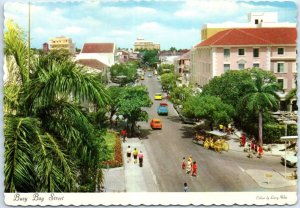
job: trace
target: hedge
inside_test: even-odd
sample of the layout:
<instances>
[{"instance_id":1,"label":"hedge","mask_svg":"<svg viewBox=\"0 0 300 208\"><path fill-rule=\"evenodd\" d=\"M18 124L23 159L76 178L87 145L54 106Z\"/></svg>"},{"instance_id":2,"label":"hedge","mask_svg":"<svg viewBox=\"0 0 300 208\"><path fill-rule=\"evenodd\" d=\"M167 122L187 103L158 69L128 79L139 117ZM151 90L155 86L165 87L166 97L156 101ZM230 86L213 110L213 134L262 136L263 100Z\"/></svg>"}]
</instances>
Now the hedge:
<instances>
[{"instance_id":1,"label":"hedge","mask_svg":"<svg viewBox=\"0 0 300 208\"><path fill-rule=\"evenodd\" d=\"M270 123L263 125L263 142L267 144L274 143L280 143L280 137L285 136L285 131L286 125L284 124ZM287 135L291 136L292 135L297 135L297 125L288 125L287 131Z\"/></svg>"}]
</instances>

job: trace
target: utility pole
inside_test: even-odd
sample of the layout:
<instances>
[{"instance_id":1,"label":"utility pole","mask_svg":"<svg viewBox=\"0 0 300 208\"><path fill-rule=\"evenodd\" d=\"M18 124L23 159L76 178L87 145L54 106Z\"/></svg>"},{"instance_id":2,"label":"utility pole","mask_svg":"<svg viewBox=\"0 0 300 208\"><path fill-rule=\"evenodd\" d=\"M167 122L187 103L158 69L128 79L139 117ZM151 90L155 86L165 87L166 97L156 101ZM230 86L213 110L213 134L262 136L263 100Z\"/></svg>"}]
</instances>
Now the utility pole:
<instances>
[{"instance_id":1,"label":"utility pole","mask_svg":"<svg viewBox=\"0 0 300 208\"><path fill-rule=\"evenodd\" d=\"M30 57L31 59L30 54L31 56L30 51L30 44L31 46L30 41L30 27L31 23L30 20L31 22L30 18L31 14L30 9L30 0L29 0L28 5L28 76L30 72Z\"/></svg>"}]
</instances>

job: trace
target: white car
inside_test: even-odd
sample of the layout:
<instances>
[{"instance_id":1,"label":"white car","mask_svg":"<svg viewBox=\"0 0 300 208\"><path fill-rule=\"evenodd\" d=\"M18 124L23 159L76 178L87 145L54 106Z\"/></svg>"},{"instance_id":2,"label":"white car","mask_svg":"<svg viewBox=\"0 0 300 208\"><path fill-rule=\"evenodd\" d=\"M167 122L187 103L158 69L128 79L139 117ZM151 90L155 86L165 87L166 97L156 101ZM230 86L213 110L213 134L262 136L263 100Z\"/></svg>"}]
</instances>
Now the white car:
<instances>
[{"instance_id":1,"label":"white car","mask_svg":"<svg viewBox=\"0 0 300 208\"><path fill-rule=\"evenodd\" d=\"M286 161L286 165L290 167L296 167L297 165L298 158L297 157L297 153L293 154L289 154L285 156L286 155L282 155L281 158L282 163L285 164L285 159Z\"/></svg>"}]
</instances>

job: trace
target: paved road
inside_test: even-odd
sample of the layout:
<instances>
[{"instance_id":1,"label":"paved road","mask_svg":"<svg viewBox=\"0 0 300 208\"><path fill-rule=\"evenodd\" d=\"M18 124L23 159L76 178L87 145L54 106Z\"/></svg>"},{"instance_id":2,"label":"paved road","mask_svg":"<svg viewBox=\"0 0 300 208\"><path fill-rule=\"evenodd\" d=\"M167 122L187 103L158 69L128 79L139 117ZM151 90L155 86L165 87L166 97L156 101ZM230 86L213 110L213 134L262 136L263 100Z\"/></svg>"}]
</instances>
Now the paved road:
<instances>
[{"instance_id":1,"label":"paved road","mask_svg":"<svg viewBox=\"0 0 300 208\"><path fill-rule=\"evenodd\" d=\"M288 187L277 189L264 189L257 185L245 171L249 169L272 170L280 172L284 172L284 168L279 162L279 158L271 156L260 159L255 158L251 159L245 157L244 153L232 151L226 152L220 154L210 150L206 150L201 146L193 143L191 139L192 138L193 126L186 124L182 124L176 112L169 102L169 116L157 116L156 110L160 101L153 101L153 106L147 110L149 114L149 120L155 117L159 117L162 121L163 125L163 130L151 130L149 123L142 122L140 124L142 128L143 142L147 151L149 160L158 183L159 191L168 192L181 192L183 189L183 183L187 182L191 191L203 192L244 191L296 191L296 187ZM193 160L197 161L198 167L198 175L196 178L186 174L181 168L182 156L186 157L192 154ZM141 82L148 87L149 94L153 100L154 94L161 91L161 86L156 77L148 78L147 74L153 72L146 72L145 80Z\"/></svg>"}]
</instances>

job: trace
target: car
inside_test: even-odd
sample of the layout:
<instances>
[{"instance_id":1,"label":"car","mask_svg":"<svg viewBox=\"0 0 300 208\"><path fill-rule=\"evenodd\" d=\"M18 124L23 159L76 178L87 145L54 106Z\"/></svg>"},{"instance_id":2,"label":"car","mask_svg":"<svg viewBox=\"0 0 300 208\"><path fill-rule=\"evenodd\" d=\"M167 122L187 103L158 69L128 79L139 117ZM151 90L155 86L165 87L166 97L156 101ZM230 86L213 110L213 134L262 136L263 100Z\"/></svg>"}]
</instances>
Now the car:
<instances>
[{"instance_id":1,"label":"car","mask_svg":"<svg viewBox=\"0 0 300 208\"><path fill-rule=\"evenodd\" d=\"M196 120L194 118L190 118L183 115L182 114L179 110L179 113L178 113L181 120L184 124L196 124Z\"/></svg>"},{"instance_id":2,"label":"car","mask_svg":"<svg viewBox=\"0 0 300 208\"><path fill-rule=\"evenodd\" d=\"M148 74L148 78L152 78L152 74Z\"/></svg>"},{"instance_id":3,"label":"car","mask_svg":"<svg viewBox=\"0 0 300 208\"><path fill-rule=\"evenodd\" d=\"M298 157L297 159L297 155L295 152L294 154L290 154L284 155L281 156L281 161L284 165L285 163L285 159L286 161L286 165L290 167L296 167L297 165Z\"/></svg>"},{"instance_id":4,"label":"car","mask_svg":"<svg viewBox=\"0 0 300 208\"><path fill-rule=\"evenodd\" d=\"M158 106L157 111L158 115L168 115L168 104L166 103L160 103L159 108Z\"/></svg>"},{"instance_id":5,"label":"car","mask_svg":"<svg viewBox=\"0 0 300 208\"><path fill-rule=\"evenodd\" d=\"M157 119L155 118L151 120L150 125L152 129L162 129L162 124L160 120L161 119Z\"/></svg>"},{"instance_id":6,"label":"car","mask_svg":"<svg viewBox=\"0 0 300 208\"><path fill-rule=\"evenodd\" d=\"M144 80L144 76L141 76L141 80Z\"/></svg>"},{"instance_id":7,"label":"car","mask_svg":"<svg viewBox=\"0 0 300 208\"><path fill-rule=\"evenodd\" d=\"M157 100L162 100L162 93L156 93L154 99Z\"/></svg>"}]
</instances>

